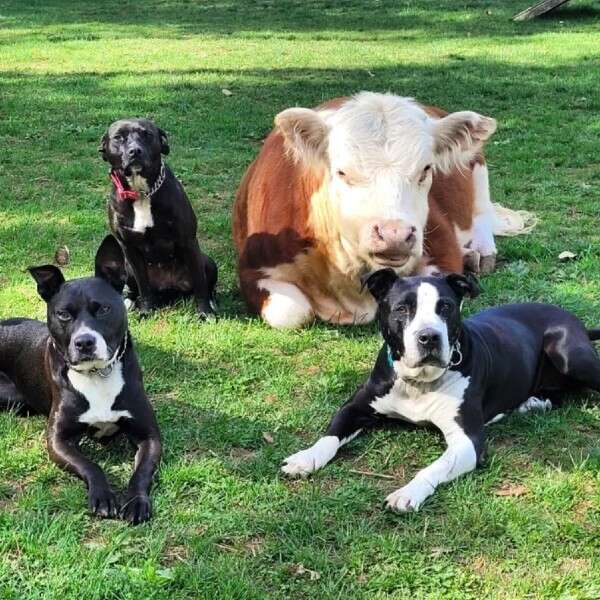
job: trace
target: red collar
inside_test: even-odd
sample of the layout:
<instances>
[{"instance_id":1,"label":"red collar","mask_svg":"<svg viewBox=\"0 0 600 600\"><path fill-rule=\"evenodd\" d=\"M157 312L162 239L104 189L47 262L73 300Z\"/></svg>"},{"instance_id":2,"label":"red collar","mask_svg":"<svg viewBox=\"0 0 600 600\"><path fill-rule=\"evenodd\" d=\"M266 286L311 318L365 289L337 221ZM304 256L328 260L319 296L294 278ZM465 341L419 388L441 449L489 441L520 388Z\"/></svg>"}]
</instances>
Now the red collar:
<instances>
[{"instance_id":1,"label":"red collar","mask_svg":"<svg viewBox=\"0 0 600 600\"><path fill-rule=\"evenodd\" d=\"M139 199L139 192L132 190L126 190L118 174L114 170L110 170L109 176L116 189L119 200L130 200L134 202Z\"/></svg>"}]
</instances>

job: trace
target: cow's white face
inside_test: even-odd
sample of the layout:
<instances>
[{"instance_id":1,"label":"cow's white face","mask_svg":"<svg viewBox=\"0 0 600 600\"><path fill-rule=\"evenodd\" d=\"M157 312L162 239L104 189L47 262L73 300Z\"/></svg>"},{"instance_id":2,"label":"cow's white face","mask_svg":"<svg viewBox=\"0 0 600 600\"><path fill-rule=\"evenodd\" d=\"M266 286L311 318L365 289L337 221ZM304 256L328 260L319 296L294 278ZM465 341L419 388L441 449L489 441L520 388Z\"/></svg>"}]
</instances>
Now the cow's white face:
<instances>
[{"instance_id":1,"label":"cow's white face","mask_svg":"<svg viewBox=\"0 0 600 600\"><path fill-rule=\"evenodd\" d=\"M413 100L392 95L363 92L343 103L339 108L319 110L292 108L280 113L275 120L295 157L310 168L325 169L327 184L328 217L336 221L341 243L346 251L361 262L365 271L387 265L403 274L414 272L423 254L423 241L428 212L428 198L434 170L447 172L467 164L481 148L483 143L495 130L495 121L473 112L453 113L441 119L432 118Z\"/></svg>"}]
</instances>

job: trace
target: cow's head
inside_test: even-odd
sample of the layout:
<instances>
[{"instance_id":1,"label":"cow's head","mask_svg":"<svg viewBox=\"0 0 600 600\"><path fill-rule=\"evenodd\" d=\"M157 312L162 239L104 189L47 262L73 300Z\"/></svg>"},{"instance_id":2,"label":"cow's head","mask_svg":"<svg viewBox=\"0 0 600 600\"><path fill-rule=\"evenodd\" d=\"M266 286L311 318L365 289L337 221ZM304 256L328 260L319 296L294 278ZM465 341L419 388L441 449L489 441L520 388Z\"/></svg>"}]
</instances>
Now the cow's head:
<instances>
[{"instance_id":1,"label":"cow's head","mask_svg":"<svg viewBox=\"0 0 600 600\"><path fill-rule=\"evenodd\" d=\"M452 113L442 118L432 118L414 100L393 95L363 92L343 102L338 108L313 110L304 108L291 108L277 114L275 122L284 136L286 147L299 162L312 169L325 172L327 218L335 221L343 247L358 260L365 271L385 266L394 268L400 274L411 273L418 264L423 253L423 241L428 212L428 197L434 171L448 172L468 165L496 129L495 120L470 111Z\"/></svg>"}]
</instances>

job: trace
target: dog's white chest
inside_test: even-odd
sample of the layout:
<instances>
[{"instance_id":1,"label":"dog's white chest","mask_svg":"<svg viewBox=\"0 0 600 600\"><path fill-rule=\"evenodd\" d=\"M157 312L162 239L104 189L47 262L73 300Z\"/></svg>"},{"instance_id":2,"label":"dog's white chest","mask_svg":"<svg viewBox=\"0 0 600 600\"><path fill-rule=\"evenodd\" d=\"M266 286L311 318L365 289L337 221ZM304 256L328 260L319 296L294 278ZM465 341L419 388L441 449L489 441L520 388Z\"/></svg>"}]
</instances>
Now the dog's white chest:
<instances>
[{"instance_id":1,"label":"dog's white chest","mask_svg":"<svg viewBox=\"0 0 600 600\"><path fill-rule=\"evenodd\" d=\"M144 233L149 228L154 226L151 208L151 200L141 193L140 198L133 203L134 219L132 229L137 232Z\"/></svg>"},{"instance_id":2,"label":"dog's white chest","mask_svg":"<svg viewBox=\"0 0 600 600\"><path fill-rule=\"evenodd\" d=\"M124 385L124 380L122 374L122 365L119 361L114 367L109 376L104 378L97 375L89 375L69 369L68 378L73 386L88 402L89 408L79 416L79 421L94 427L98 430L94 435L98 438L114 433L118 430L117 421L122 418L133 418L128 410L113 410L113 406Z\"/></svg>"},{"instance_id":3,"label":"dog's white chest","mask_svg":"<svg viewBox=\"0 0 600 600\"><path fill-rule=\"evenodd\" d=\"M464 393L469 384L470 377L465 377L455 371L448 371L432 390L425 390L409 384L398 378L389 393L384 396L376 398L371 404L372 408L377 412L393 418L400 418L414 423L429 422L444 430L455 425L455 419L458 413L458 409L464 400Z\"/></svg>"}]
</instances>

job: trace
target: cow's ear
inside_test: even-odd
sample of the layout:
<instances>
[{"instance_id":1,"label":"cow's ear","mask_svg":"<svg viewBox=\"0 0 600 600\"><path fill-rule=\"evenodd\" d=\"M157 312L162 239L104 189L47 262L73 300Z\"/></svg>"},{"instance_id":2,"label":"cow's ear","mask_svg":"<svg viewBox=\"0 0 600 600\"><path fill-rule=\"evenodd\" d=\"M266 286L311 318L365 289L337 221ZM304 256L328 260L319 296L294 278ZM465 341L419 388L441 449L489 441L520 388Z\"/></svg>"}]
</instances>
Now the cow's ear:
<instances>
[{"instance_id":1,"label":"cow's ear","mask_svg":"<svg viewBox=\"0 0 600 600\"><path fill-rule=\"evenodd\" d=\"M161 153L164 155L168 155L170 151L170 149L167 135L165 131L159 128L158 130L161 146Z\"/></svg>"},{"instance_id":2,"label":"cow's ear","mask_svg":"<svg viewBox=\"0 0 600 600\"><path fill-rule=\"evenodd\" d=\"M43 265L36 267L30 267L27 269L37 284L37 289L38 293L44 301L49 302L51 299L58 291L61 286L65 281L64 277L59 268L53 265Z\"/></svg>"},{"instance_id":3,"label":"cow's ear","mask_svg":"<svg viewBox=\"0 0 600 600\"><path fill-rule=\"evenodd\" d=\"M461 298L465 297L474 298L478 296L481 292L481 288L476 277L470 273L465 275L461 274L453 273L446 276L446 281L456 294Z\"/></svg>"},{"instance_id":4,"label":"cow's ear","mask_svg":"<svg viewBox=\"0 0 600 600\"><path fill-rule=\"evenodd\" d=\"M95 259L95 276L105 280L118 292L122 292L127 279L125 261L122 249L116 239L111 235L107 235L104 239L97 251Z\"/></svg>"},{"instance_id":5,"label":"cow's ear","mask_svg":"<svg viewBox=\"0 0 600 600\"><path fill-rule=\"evenodd\" d=\"M378 270L363 277L361 281L362 284L362 288L367 287L375 299L379 302L385 297L393 285L399 278L395 271L391 268L386 268Z\"/></svg>"},{"instance_id":6,"label":"cow's ear","mask_svg":"<svg viewBox=\"0 0 600 600\"><path fill-rule=\"evenodd\" d=\"M468 164L481 150L485 141L496 131L496 122L493 118L487 117L471 111L454 112L433 122L434 152L436 167L446 173L456 168Z\"/></svg>"},{"instance_id":7,"label":"cow's ear","mask_svg":"<svg viewBox=\"0 0 600 600\"><path fill-rule=\"evenodd\" d=\"M109 137L108 132L107 130L102 137L99 145L98 150L101 155L101 156L104 161L108 161L108 149Z\"/></svg>"},{"instance_id":8,"label":"cow's ear","mask_svg":"<svg viewBox=\"0 0 600 600\"><path fill-rule=\"evenodd\" d=\"M317 111L304 108L290 108L279 113L275 118L275 124L283 134L286 147L294 156L297 160L308 164L322 162L326 157L329 128Z\"/></svg>"}]
</instances>

